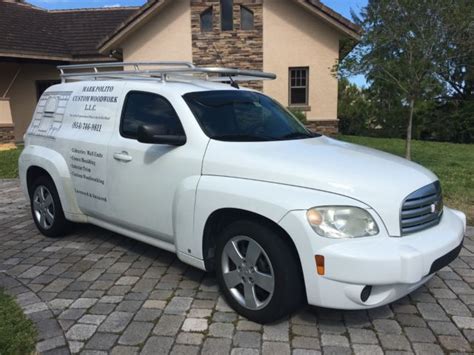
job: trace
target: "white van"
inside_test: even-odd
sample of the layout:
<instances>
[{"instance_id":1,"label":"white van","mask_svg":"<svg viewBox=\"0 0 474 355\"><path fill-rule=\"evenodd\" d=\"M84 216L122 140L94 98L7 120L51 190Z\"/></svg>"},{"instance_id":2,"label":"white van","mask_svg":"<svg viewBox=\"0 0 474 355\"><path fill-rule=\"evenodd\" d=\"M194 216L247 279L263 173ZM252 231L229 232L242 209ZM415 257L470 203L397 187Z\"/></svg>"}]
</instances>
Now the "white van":
<instances>
[{"instance_id":1,"label":"white van","mask_svg":"<svg viewBox=\"0 0 474 355\"><path fill-rule=\"evenodd\" d=\"M177 254L180 260L203 270L215 270L220 287L228 303L241 315L261 323L274 321L292 312L302 303L340 309L365 309L387 304L409 293L430 279L434 273L455 259L461 250L466 221L464 213L443 206L440 183L435 175L419 165L392 155L311 133L277 102L261 93L239 87L238 80L274 79L273 74L218 68L200 68L188 63L120 63L60 67L63 83L50 87L41 97L25 139L25 147L19 162L22 189L31 201L31 212L38 228L45 236L56 237L63 235L72 222L91 223Z\"/></svg>"}]
</instances>

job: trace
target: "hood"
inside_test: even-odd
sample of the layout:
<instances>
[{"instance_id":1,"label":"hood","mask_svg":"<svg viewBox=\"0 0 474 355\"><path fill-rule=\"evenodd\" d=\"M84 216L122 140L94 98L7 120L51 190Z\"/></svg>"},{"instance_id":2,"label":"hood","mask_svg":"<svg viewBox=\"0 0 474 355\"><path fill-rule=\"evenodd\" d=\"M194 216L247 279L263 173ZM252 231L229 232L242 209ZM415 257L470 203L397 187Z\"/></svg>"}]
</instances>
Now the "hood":
<instances>
[{"instance_id":1,"label":"hood","mask_svg":"<svg viewBox=\"0 0 474 355\"><path fill-rule=\"evenodd\" d=\"M343 195L361 201L376 211L384 222L390 235L400 236L399 214L403 200L412 192L437 180L433 173L417 164L393 155L369 148L339 141L323 136L309 139L267 142L226 142L211 140L203 163L203 174L235 177L304 187ZM315 207L320 203L324 205L324 201L315 201Z\"/></svg>"}]
</instances>

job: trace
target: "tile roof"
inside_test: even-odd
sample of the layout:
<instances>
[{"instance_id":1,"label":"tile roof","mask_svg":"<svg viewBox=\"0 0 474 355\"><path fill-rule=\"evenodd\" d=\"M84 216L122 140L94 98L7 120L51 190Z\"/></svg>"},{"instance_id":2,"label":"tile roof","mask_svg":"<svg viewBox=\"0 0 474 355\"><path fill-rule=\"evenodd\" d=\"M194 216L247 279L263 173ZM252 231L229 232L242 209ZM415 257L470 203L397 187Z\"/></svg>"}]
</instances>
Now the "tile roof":
<instances>
[{"instance_id":1,"label":"tile roof","mask_svg":"<svg viewBox=\"0 0 474 355\"><path fill-rule=\"evenodd\" d=\"M102 57L97 48L101 39L114 29L127 18L137 11L136 7L122 8L82 9L78 10L56 10L50 11L39 8L26 3L0 0L0 50L0 56L52 59L70 61L92 58L96 59Z\"/></svg>"},{"instance_id":2,"label":"tile roof","mask_svg":"<svg viewBox=\"0 0 474 355\"><path fill-rule=\"evenodd\" d=\"M148 0L141 8L130 7L66 10L47 10L33 6L21 0L0 0L0 44L0 57L18 57L72 61L108 58L99 52L98 46L102 49L123 31L141 19L147 12L152 11L167 0ZM326 6L318 0L295 0L300 3L310 5L312 9L320 12L347 30L356 37L360 32L360 27L338 13Z\"/></svg>"},{"instance_id":3,"label":"tile roof","mask_svg":"<svg viewBox=\"0 0 474 355\"><path fill-rule=\"evenodd\" d=\"M338 22L342 25L353 31L357 33L361 33L361 27L351 21L342 15L325 5L320 1L318 0L305 0L310 4Z\"/></svg>"}]
</instances>

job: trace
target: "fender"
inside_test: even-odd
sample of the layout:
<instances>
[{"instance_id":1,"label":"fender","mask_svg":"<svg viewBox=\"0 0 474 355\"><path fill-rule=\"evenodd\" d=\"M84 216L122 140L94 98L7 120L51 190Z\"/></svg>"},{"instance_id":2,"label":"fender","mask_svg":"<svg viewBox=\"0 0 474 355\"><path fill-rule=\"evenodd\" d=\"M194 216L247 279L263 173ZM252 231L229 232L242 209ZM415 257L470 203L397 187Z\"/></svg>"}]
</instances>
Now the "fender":
<instances>
[{"instance_id":1,"label":"fender","mask_svg":"<svg viewBox=\"0 0 474 355\"><path fill-rule=\"evenodd\" d=\"M233 208L256 213L278 224L290 211L305 210L318 205L349 205L364 208L370 208L361 202L344 196L305 188L268 182L220 176L202 176L199 181L195 199L193 236L189 239L188 234L176 233L177 254L188 262L190 258L196 261L192 264L203 269L203 244L204 228L209 217L216 211L226 208ZM176 225L189 223L191 216L187 215L180 218L186 218L186 221L177 219ZM288 233L292 239L300 237ZM294 240L294 245L302 245Z\"/></svg>"},{"instance_id":2,"label":"fender","mask_svg":"<svg viewBox=\"0 0 474 355\"><path fill-rule=\"evenodd\" d=\"M87 222L87 217L81 211L78 206L68 166L62 155L56 151L43 146L33 145L27 145L20 156L19 161L19 171L22 189L26 197L29 199L27 183L27 172L30 167L37 166L47 171L52 178L57 189L64 212L67 219L76 222Z\"/></svg>"}]
</instances>

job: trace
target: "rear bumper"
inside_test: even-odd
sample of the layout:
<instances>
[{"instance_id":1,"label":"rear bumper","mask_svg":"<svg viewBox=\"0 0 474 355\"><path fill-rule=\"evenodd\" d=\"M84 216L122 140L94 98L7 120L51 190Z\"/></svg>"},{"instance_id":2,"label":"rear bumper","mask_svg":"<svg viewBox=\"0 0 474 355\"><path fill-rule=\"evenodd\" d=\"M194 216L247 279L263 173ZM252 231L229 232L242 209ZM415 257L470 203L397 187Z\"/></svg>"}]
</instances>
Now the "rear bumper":
<instances>
[{"instance_id":1,"label":"rear bumper","mask_svg":"<svg viewBox=\"0 0 474 355\"><path fill-rule=\"evenodd\" d=\"M427 230L399 238L391 237L387 235L349 240L333 240L317 236L307 223L304 211L296 211L289 214L281 221L281 225L293 238L297 247L302 265L308 298L310 304L326 307L344 309L359 309L375 307L391 302L409 293L423 284L437 271L456 258L459 253L465 231L465 216L460 212L445 208L443 218L438 225ZM325 276L317 275L314 258L316 254L325 256ZM370 295L366 301L362 301L361 293L365 286L371 286Z\"/></svg>"},{"instance_id":2,"label":"rear bumper","mask_svg":"<svg viewBox=\"0 0 474 355\"><path fill-rule=\"evenodd\" d=\"M25 197L29 200L29 196L26 178L27 174L26 170L28 165L30 161L28 156L22 152L20 155L18 163L19 171L20 186L23 193Z\"/></svg>"}]
</instances>

